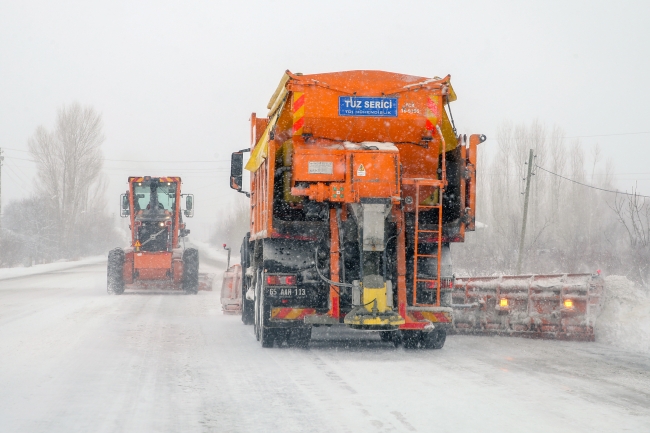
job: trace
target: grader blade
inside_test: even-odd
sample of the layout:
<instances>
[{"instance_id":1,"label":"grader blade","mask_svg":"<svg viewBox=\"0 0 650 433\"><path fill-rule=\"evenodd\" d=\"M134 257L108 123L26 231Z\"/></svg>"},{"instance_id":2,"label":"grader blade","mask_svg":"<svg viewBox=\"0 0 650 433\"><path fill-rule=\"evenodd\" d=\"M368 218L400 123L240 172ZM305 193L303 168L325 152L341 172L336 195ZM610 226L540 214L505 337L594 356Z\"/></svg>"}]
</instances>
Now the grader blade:
<instances>
[{"instance_id":1,"label":"grader blade","mask_svg":"<svg viewBox=\"0 0 650 433\"><path fill-rule=\"evenodd\" d=\"M595 341L594 324L600 310L600 302L603 291L604 281L599 275L589 274L558 274L556 275L531 275L488 277L457 278L452 293L452 306L454 310L454 323L450 333L484 335L504 335L533 338L584 341Z\"/></svg>"},{"instance_id":2,"label":"grader blade","mask_svg":"<svg viewBox=\"0 0 650 433\"><path fill-rule=\"evenodd\" d=\"M212 291L212 288L214 280L216 276L215 274L211 273L210 274L206 273L199 273L199 286L198 290L203 291Z\"/></svg>"}]
</instances>

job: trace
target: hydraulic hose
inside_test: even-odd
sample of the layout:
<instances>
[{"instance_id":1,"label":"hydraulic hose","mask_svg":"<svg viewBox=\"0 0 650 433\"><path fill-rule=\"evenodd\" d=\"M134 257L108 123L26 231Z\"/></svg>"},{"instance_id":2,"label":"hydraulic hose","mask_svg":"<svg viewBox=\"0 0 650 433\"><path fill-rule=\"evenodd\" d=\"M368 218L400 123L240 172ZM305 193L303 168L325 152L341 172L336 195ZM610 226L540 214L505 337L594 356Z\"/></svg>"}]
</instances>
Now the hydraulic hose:
<instances>
[{"instance_id":1,"label":"hydraulic hose","mask_svg":"<svg viewBox=\"0 0 650 433\"><path fill-rule=\"evenodd\" d=\"M318 251L319 247L317 246L315 249L315 261L314 266L320 278L324 281L331 285L339 287L353 287L353 285L351 284L337 282L331 281L333 280L328 279L322 275L318 265Z\"/></svg>"}]
</instances>

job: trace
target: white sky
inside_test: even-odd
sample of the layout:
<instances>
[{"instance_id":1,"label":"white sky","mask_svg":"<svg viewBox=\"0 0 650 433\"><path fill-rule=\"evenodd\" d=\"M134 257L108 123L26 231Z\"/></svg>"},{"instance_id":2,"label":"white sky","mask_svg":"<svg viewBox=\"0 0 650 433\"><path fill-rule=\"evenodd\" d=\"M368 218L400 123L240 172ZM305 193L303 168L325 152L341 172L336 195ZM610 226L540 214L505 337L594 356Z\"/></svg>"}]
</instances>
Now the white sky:
<instances>
[{"instance_id":1,"label":"white sky","mask_svg":"<svg viewBox=\"0 0 650 433\"><path fill-rule=\"evenodd\" d=\"M106 139L104 151L110 184L107 194L113 211L118 213L118 194L125 189L127 175L181 175L185 192L196 193L196 218L187 226L202 235L221 213L231 205L238 194L228 189L229 152L249 146L249 113L266 113L265 107L284 70L307 73L360 69L378 69L428 77L450 74L459 99L451 106L460 133L483 133L492 138L501 121L529 122L536 118L550 126L558 124L571 136L649 132L650 70L650 2L640 1L395 1L131 1L0 1L0 146L6 150L1 184L3 205L32 191L34 170L28 154L10 149L27 150L27 139L39 124L52 128L57 108L74 101L93 106L103 114ZM614 160L619 188L628 189L638 180L640 192L650 195L649 134L581 138L585 148L600 143L606 157ZM168 163L142 163L110 160L172 160ZM489 141L482 145L488 150L496 144Z\"/></svg>"}]
</instances>

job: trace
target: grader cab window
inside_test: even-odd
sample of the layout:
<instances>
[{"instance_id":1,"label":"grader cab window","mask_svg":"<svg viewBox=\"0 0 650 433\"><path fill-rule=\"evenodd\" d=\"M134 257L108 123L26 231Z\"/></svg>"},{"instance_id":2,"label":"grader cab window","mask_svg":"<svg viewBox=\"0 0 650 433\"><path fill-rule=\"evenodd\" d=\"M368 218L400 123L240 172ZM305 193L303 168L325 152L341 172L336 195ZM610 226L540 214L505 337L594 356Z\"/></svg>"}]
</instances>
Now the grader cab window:
<instances>
[{"instance_id":1,"label":"grader cab window","mask_svg":"<svg viewBox=\"0 0 650 433\"><path fill-rule=\"evenodd\" d=\"M158 202L158 208L172 212L175 210L177 182L159 182L156 191ZM134 206L136 211L149 209L148 208L151 202L151 182L139 182L134 185Z\"/></svg>"}]
</instances>

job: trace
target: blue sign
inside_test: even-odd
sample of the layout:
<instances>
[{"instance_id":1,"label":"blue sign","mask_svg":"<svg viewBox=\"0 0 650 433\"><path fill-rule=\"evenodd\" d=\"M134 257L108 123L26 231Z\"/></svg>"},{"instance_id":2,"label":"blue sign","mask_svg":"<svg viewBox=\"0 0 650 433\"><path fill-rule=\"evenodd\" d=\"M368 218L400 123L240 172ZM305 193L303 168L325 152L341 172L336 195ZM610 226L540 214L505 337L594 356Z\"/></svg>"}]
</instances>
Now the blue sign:
<instances>
[{"instance_id":1,"label":"blue sign","mask_svg":"<svg viewBox=\"0 0 650 433\"><path fill-rule=\"evenodd\" d=\"M339 96L339 116L377 117L397 117L398 113L398 98L377 97Z\"/></svg>"}]
</instances>

